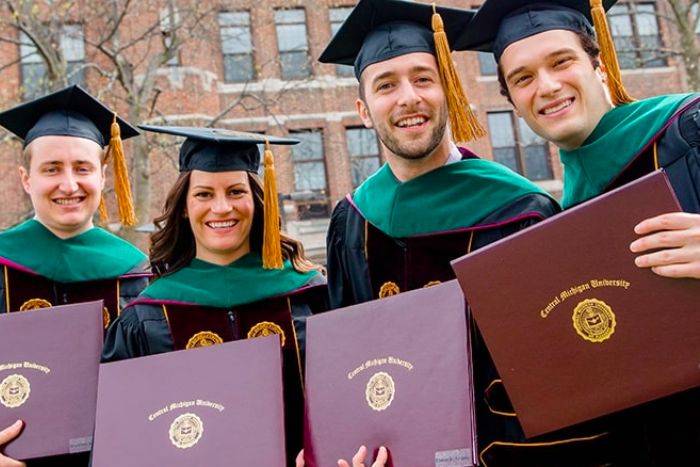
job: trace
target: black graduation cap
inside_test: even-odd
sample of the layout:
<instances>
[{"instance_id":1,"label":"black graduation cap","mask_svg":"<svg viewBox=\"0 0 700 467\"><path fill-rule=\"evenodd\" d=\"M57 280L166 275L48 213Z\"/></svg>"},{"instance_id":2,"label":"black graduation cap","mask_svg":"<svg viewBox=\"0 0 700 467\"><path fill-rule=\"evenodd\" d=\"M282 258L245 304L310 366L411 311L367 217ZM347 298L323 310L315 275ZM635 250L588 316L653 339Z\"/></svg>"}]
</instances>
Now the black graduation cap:
<instances>
[{"instance_id":1,"label":"black graduation cap","mask_svg":"<svg viewBox=\"0 0 700 467\"><path fill-rule=\"evenodd\" d=\"M97 143L102 147L107 146L111 138L112 126L115 117L115 113L92 96L78 85L73 85L53 93L22 104L0 113L0 124L22 139L25 147L35 139L41 136L53 135L62 136L73 136L88 139ZM121 118L116 117L122 140L139 135L136 129Z\"/></svg>"},{"instance_id":2,"label":"black graduation cap","mask_svg":"<svg viewBox=\"0 0 700 467\"><path fill-rule=\"evenodd\" d=\"M606 19L605 12L615 4L618 0L486 0L456 42L454 47L458 50L492 51L497 61L510 44L542 32L553 30L567 30L575 32L582 32L597 38L601 51L601 59L608 75L608 85L614 105L633 101L622 85L619 66L612 37Z\"/></svg>"},{"instance_id":3,"label":"black graduation cap","mask_svg":"<svg viewBox=\"0 0 700 467\"><path fill-rule=\"evenodd\" d=\"M415 2L396 0L360 0L330 42L319 58L320 62L353 65L357 79L368 65L409 53L419 52L436 53L431 25L433 10L433 5ZM474 10L465 10L442 7L435 8L442 18L444 29L450 43L462 32L474 14Z\"/></svg>"},{"instance_id":4,"label":"black graduation cap","mask_svg":"<svg viewBox=\"0 0 700 467\"><path fill-rule=\"evenodd\" d=\"M179 158L180 172L195 170L210 172L219 172L241 170L257 173L260 163L260 152L258 148L258 144L289 145L298 144L299 140L217 128L164 126L138 125L141 130L187 137L181 146Z\"/></svg>"},{"instance_id":5,"label":"black graduation cap","mask_svg":"<svg viewBox=\"0 0 700 467\"><path fill-rule=\"evenodd\" d=\"M557 29L576 31L584 31L594 37L589 0L486 0L476 13L469 26L457 40L455 46L465 49L493 52L497 60L508 45L522 39L545 31ZM607 0L603 2L607 11L617 0Z\"/></svg>"}]
</instances>

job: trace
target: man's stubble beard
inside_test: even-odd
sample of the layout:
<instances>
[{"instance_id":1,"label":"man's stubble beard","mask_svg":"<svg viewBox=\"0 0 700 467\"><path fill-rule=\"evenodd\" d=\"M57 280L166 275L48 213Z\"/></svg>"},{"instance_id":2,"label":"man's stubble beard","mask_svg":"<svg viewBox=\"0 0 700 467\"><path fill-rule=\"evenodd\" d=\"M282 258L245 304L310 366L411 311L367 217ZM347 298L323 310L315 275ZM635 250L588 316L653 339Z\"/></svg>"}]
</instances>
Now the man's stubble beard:
<instances>
[{"instance_id":1,"label":"man's stubble beard","mask_svg":"<svg viewBox=\"0 0 700 467\"><path fill-rule=\"evenodd\" d=\"M440 112L439 119L431 134L427 144L421 148L411 149L391 133L385 124L377 125L370 113L370 117L374 123L375 132L382 143L386 148L398 157L407 160L418 160L426 157L432 154L442 141L447 129L447 122L448 116L447 107L443 106Z\"/></svg>"}]
</instances>

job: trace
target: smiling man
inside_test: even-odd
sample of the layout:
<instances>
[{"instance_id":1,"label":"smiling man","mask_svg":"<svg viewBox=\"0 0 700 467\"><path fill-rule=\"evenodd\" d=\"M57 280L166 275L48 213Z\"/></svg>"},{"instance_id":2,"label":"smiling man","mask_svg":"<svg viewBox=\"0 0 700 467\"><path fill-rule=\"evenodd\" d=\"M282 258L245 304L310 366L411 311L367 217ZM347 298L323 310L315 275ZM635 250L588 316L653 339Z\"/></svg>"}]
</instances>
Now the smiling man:
<instances>
[{"instance_id":1,"label":"smiling man","mask_svg":"<svg viewBox=\"0 0 700 467\"><path fill-rule=\"evenodd\" d=\"M360 86L356 107L365 127L375 129L387 163L335 207L328 234L328 282L331 304L334 308L356 304L453 279L451 260L522 229L558 212L558 204L535 185L496 162L482 159L467 149L456 145L481 135L452 64L445 38L451 40L466 27L472 15L471 11L437 7L440 18L434 17L432 5L395 0L360 0L319 59L323 62L353 65ZM472 339L479 439L488 440L480 423L489 411L482 396L496 372L479 334ZM431 24L437 25L435 34L431 29Z\"/></svg>"},{"instance_id":2,"label":"smiling man","mask_svg":"<svg viewBox=\"0 0 700 467\"><path fill-rule=\"evenodd\" d=\"M607 27L604 10L615 4L617 0L591 1L598 11L595 31L591 23L592 14L587 0L549 0L544 2L532 0L487 0L458 41L459 47L494 52L497 61L502 94L508 98L517 112L537 134L557 145L564 168L564 190L562 205L567 208L624 184L658 168L664 168L685 212L666 214L640 222L635 230L641 237L631 245L631 250L639 255L636 259L637 266L650 268L657 274L669 277L700 278L700 101L699 93L665 95L634 101L622 87L615 51Z\"/></svg>"},{"instance_id":3,"label":"smiling man","mask_svg":"<svg viewBox=\"0 0 700 467\"><path fill-rule=\"evenodd\" d=\"M494 162L481 159L470 151L455 144L455 139L473 139L482 133L469 109L459 83L441 75L451 63L451 56L439 58L431 25L433 10L431 5L395 0L361 0L354 9L320 57L322 62L354 65L360 92L355 106L365 126L376 131L387 163L352 194L340 201L334 210L328 235L328 271L332 307L345 306L387 296L454 278L449 261L538 221L558 211L556 203L539 188L522 177ZM448 40L465 28L472 15L471 11L438 7ZM452 136L456 128L464 126L465 120L472 131ZM459 88L457 95L445 90Z\"/></svg>"},{"instance_id":4,"label":"smiling man","mask_svg":"<svg viewBox=\"0 0 700 467\"><path fill-rule=\"evenodd\" d=\"M103 318L105 326L147 285L146 256L129 243L95 226L92 219L100 207L105 180L106 159L110 157L118 164L123 164L120 134L125 138L139 135L136 130L108 109L78 86L73 86L0 113L0 124L23 140L23 163L18 170L23 188L30 197L34 211L34 218L0 234L0 265L3 269L3 280L0 284L0 313L14 312L78 302L104 300ZM116 189L120 203L120 212L130 213L130 200L127 187L117 183ZM88 464L85 459L70 458L71 465ZM46 465L54 465L63 461L51 458ZM134 219L132 215L123 217L123 222ZM4 460L0 455L0 466Z\"/></svg>"},{"instance_id":5,"label":"smiling man","mask_svg":"<svg viewBox=\"0 0 700 467\"><path fill-rule=\"evenodd\" d=\"M536 133L558 146L564 169L564 194L562 205L567 208L615 188L659 168L663 167L685 212L669 213L641 221L634 229L640 237L630 245L637 265L665 277L700 279L700 93L664 95L636 101L629 96L622 85L614 47L605 16L605 10L615 4L617 0L486 0L457 42L459 47L493 52L497 61L502 94L507 97L517 112ZM621 415L606 426L614 433L625 435L631 448L625 450L621 445L616 449L621 465L697 465L700 461L697 448L700 442L698 390L643 406L635 411Z\"/></svg>"}]
</instances>

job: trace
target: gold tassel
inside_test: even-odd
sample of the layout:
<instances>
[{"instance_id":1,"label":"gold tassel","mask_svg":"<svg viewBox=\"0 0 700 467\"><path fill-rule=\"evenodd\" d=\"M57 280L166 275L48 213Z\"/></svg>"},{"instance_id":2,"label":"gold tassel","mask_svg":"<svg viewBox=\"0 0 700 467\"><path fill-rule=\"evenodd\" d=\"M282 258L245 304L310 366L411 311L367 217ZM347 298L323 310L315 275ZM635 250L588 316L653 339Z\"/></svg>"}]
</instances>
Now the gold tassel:
<instances>
[{"instance_id":1,"label":"gold tassel","mask_svg":"<svg viewBox=\"0 0 700 467\"><path fill-rule=\"evenodd\" d=\"M277 191L274 164L274 158L268 140L265 141L264 162L264 230L263 249L262 256L264 269L283 269L283 263L280 233L278 195Z\"/></svg>"},{"instance_id":2,"label":"gold tassel","mask_svg":"<svg viewBox=\"0 0 700 467\"><path fill-rule=\"evenodd\" d=\"M132 200L132 194L129 180L127 167L120 134L120 129L115 112L111 129L111 138L109 143L108 154L107 158L113 157L114 171L115 189L121 225L131 226L135 225L137 221Z\"/></svg>"},{"instance_id":3,"label":"gold tassel","mask_svg":"<svg viewBox=\"0 0 700 467\"><path fill-rule=\"evenodd\" d=\"M103 225L107 224L109 219L108 217L108 213L106 207L104 196L102 193L101 196L99 207L99 211L100 219Z\"/></svg>"},{"instance_id":4,"label":"gold tassel","mask_svg":"<svg viewBox=\"0 0 700 467\"><path fill-rule=\"evenodd\" d=\"M629 95L622 83L620 68L613 39L608 25L604 8L602 4L602 0L590 0L591 12L596 33L601 52L601 59L607 74L607 83L613 104L618 105L633 102L635 99Z\"/></svg>"},{"instance_id":5,"label":"gold tassel","mask_svg":"<svg viewBox=\"0 0 700 467\"><path fill-rule=\"evenodd\" d=\"M473 113L452 59L451 52L441 16L437 13L435 4L433 4L432 27L433 31L439 72L446 98L453 139L456 142L469 142L487 134Z\"/></svg>"}]
</instances>

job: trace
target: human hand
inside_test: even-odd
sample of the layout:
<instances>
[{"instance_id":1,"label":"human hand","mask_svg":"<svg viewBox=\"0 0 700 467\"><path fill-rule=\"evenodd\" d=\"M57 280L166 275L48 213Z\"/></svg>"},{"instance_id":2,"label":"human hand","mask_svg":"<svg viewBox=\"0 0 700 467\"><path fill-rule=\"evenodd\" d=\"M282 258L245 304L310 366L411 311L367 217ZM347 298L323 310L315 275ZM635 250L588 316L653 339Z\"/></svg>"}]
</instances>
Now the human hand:
<instances>
[{"instance_id":1,"label":"human hand","mask_svg":"<svg viewBox=\"0 0 700 467\"><path fill-rule=\"evenodd\" d=\"M680 212L674 212L661 215L645 220L635 226L635 233L643 236L630 244L630 250L635 253L643 253L650 250L659 250L641 255L635 258L635 263L638 267L649 268L655 273L662 276L676 278L693 278L700 279L700 214Z\"/></svg>"},{"instance_id":2,"label":"human hand","mask_svg":"<svg viewBox=\"0 0 700 467\"><path fill-rule=\"evenodd\" d=\"M368 452L367 448L362 445L352 459L352 466L346 461L342 459L338 460L338 467L365 467L364 462L367 456ZM375 461L370 467L384 467L388 459L388 451L383 445L379 450L377 457Z\"/></svg>"},{"instance_id":3,"label":"human hand","mask_svg":"<svg viewBox=\"0 0 700 467\"><path fill-rule=\"evenodd\" d=\"M298 454L295 460L295 467L303 467L305 466L304 457L304 453L303 448Z\"/></svg>"},{"instance_id":4,"label":"human hand","mask_svg":"<svg viewBox=\"0 0 700 467\"><path fill-rule=\"evenodd\" d=\"M22 420L17 420L14 424L0 431L0 446L4 445L18 436L22 428L23 424ZM0 467L26 467L25 463L10 458L0 454Z\"/></svg>"}]
</instances>

